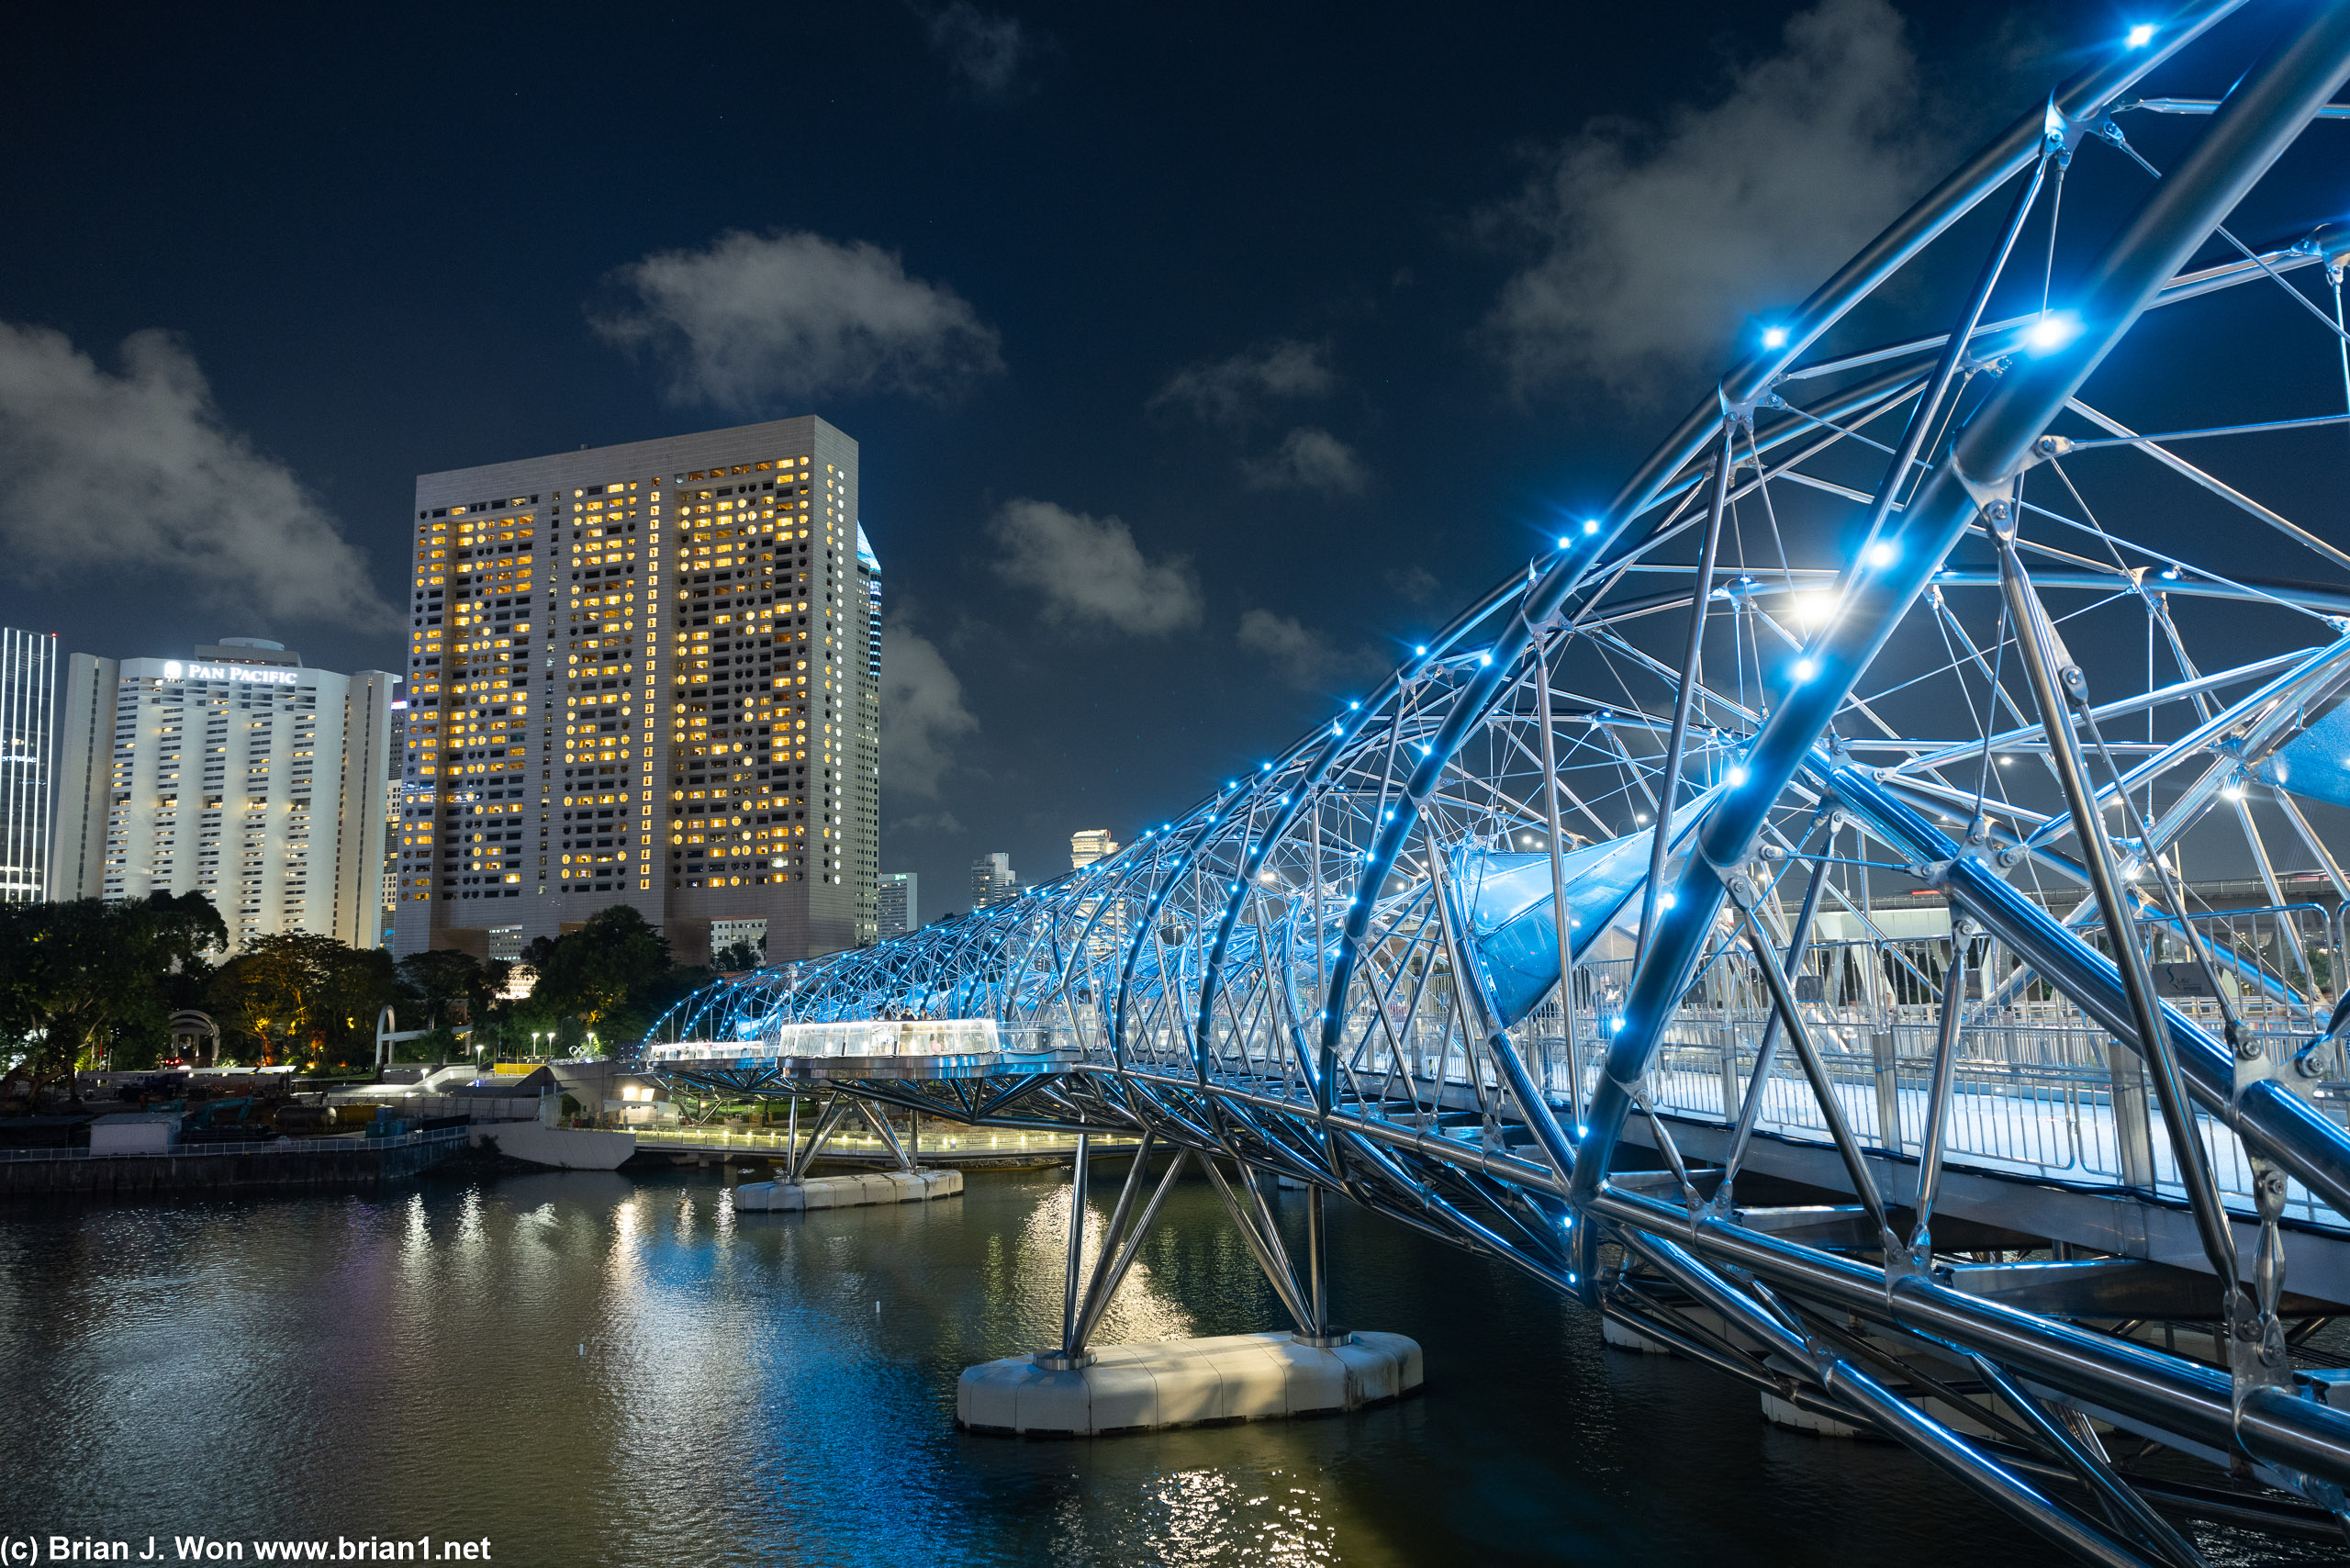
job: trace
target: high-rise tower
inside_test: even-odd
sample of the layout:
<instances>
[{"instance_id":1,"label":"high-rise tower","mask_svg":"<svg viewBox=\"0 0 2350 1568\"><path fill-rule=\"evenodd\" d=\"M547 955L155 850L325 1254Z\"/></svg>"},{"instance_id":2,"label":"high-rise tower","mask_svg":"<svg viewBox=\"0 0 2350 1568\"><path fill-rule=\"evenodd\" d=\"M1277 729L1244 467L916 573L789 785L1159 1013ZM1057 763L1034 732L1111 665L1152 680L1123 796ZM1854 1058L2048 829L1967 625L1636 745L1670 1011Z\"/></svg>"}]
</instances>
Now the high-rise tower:
<instances>
[{"instance_id":1,"label":"high-rise tower","mask_svg":"<svg viewBox=\"0 0 2350 1568\"><path fill-rule=\"evenodd\" d=\"M860 523L856 528L857 584L866 621L865 657L857 664L852 731L853 784L861 819L873 828L849 846L857 900L856 910L856 946L871 946L878 937L878 730L880 696L882 596L881 568Z\"/></svg>"},{"instance_id":2,"label":"high-rise tower","mask_svg":"<svg viewBox=\"0 0 2350 1568\"><path fill-rule=\"evenodd\" d=\"M401 783L398 952L554 936L617 903L637 908L686 962L708 958L713 922L735 932L762 920L771 962L837 950L871 939L876 798L865 735L878 734L873 624L878 562L859 567L857 443L822 420L806 417L419 476L407 758Z\"/></svg>"},{"instance_id":3,"label":"high-rise tower","mask_svg":"<svg viewBox=\"0 0 2350 1568\"><path fill-rule=\"evenodd\" d=\"M53 806L50 772L57 710L55 635L0 628L0 902L37 902L47 896L49 844Z\"/></svg>"},{"instance_id":4,"label":"high-rise tower","mask_svg":"<svg viewBox=\"0 0 2350 1568\"><path fill-rule=\"evenodd\" d=\"M303 666L299 655L273 642L238 637L196 648L195 658L106 658L77 653L69 660L59 757L50 897L120 899L198 891L216 903L235 946L256 936L298 932L330 935L356 948L378 946L392 689L400 678L379 670L343 675Z\"/></svg>"}]
</instances>

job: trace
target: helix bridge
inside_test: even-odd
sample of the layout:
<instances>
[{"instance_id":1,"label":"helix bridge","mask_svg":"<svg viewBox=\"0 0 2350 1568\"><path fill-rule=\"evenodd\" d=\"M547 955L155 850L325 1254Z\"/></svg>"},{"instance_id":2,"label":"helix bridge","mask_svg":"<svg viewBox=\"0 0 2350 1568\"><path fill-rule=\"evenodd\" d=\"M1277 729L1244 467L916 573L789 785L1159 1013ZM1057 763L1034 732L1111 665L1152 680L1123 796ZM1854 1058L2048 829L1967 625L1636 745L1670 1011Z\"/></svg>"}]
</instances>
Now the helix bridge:
<instances>
[{"instance_id":1,"label":"helix bridge","mask_svg":"<svg viewBox=\"0 0 2350 1568\"><path fill-rule=\"evenodd\" d=\"M2350 1067L2332 1014L2342 985L2350 769L2350 348L2342 306L2350 106L2350 6L2192 5L2056 83L1791 309L1756 323L1744 355L1590 515L1562 514L1542 553L1406 653L1386 682L1111 857L1003 902L878 945L714 983L666 1016L640 1047L646 1070L716 1094L812 1098L815 1137L882 1105L968 1124L1136 1138L1174 1156L1155 1193L1138 1157L1086 1271L1074 1226L1061 1365L1081 1365L1092 1325L1187 1160L1208 1175L1303 1335L1332 1334L1320 1248L1322 1204L1338 1198L1518 1269L1602 1316L1615 1343L1679 1355L1750 1385L1783 1417L1897 1440L1994 1506L2093 1562L2197 1564L2193 1518L2338 1540L2350 1516L2350 1372L2330 1370L2325 1327L2350 1305ZM1276 1184L1307 1188L1308 1248L1292 1260L1273 1222Z\"/></svg>"}]
</instances>

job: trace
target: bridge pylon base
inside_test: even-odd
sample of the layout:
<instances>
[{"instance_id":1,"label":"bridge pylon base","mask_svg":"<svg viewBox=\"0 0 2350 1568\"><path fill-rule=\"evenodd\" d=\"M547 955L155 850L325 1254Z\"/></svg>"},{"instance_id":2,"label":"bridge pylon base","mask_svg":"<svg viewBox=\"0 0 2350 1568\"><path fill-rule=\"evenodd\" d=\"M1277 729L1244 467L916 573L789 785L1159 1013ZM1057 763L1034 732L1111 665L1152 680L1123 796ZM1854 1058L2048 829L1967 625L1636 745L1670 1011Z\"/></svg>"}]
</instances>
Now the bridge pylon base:
<instances>
[{"instance_id":1,"label":"bridge pylon base","mask_svg":"<svg viewBox=\"0 0 2350 1568\"><path fill-rule=\"evenodd\" d=\"M960 1194L964 1178L960 1170L946 1169L849 1174L792 1182L744 1182L732 1189L731 1201L736 1212L792 1212L881 1204L918 1202Z\"/></svg>"},{"instance_id":2,"label":"bridge pylon base","mask_svg":"<svg viewBox=\"0 0 2350 1568\"><path fill-rule=\"evenodd\" d=\"M1418 1343L1403 1335L1361 1330L1328 1346L1308 1345L1286 1331L1096 1347L1091 1363L1077 1370L1051 1371L1041 1354L1006 1358L966 1369L957 1383L957 1426L974 1433L1035 1437L1093 1437L1197 1426L1343 1413L1390 1402L1418 1391L1424 1376Z\"/></svg>"}]
</instances>

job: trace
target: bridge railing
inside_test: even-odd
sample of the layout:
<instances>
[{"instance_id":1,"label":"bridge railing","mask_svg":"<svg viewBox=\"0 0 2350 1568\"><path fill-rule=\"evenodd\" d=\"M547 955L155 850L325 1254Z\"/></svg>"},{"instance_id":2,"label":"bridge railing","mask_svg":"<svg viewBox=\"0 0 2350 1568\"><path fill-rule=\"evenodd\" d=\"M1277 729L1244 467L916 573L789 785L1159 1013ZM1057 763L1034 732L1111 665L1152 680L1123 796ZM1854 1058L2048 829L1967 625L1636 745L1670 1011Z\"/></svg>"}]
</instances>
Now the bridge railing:
<instances>
[{"instance_id":1,"label":"bridge railing","mask_svg":"<svg viewBox=\"0 0 2350 1568\"><path fill-rule=\"evenodd\" d=\"M2020 1008L2013 1016L1994 1016L1962 1030L1944 1147L1951 1164L2083 1186L2118 1188L2126 1185L2116 1094L2151 1126L2150 1151L2156 1194L2183 1201L2186 1194L2143 1076L2125 1077L2117 1090L2111 1036L2095 1026L2055 1022ZM1936 1030L1926 1019L1882 1019L1818 1006L1813 1034L1841 1110L1864 1145L1912 1158L1919 1155L1929 1107ZM1684 1011L1660 1051L1650 1090L1659 1113L1726 1126L1733 1123L1751 1083L1767 1015L1757 1009L1703 1015ZM1763 1091L1756 1126L1766 1135L1826 1146L1830 1140L1824 1114L1793 1053L1783 1042ZM2247 1214L2253 1209L2253 1175L2240 1138L2200 1113L2197 1121L2225 1199ZM1528 1022L1540 1030L1520 1041L1544 1086L1561 1098L1568 1089L1565 1042L1555 1010ZM2290 1058L2310 1038L2306 1031L2271 1025L2248 1029L2284 1074L2291 1074ZM2297 1182L2288 1185L2287 1217L2338 1228L2343 1223ZM2343 1117L2342 1084L2301 1080L2331 1116ZM1588 1013L1577 1020L1583 1040L1598 1038L1606 1015ZM1583 1097L1595 1090L1599 1068L1586 1049ZM1447 1078L1465 1088L1462 1072Z\"/></svg>"}]
</instances>

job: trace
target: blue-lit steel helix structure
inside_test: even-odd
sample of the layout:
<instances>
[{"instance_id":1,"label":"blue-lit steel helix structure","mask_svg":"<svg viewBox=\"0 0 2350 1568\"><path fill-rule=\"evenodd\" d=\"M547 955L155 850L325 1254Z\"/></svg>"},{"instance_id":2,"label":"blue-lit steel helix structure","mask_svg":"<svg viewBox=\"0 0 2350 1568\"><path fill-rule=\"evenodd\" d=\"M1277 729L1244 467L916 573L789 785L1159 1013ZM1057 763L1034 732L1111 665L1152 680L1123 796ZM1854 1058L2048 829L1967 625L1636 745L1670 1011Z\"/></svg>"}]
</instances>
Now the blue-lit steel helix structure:
<instances>
[{"instance_id":1,"label":"blue-lit steel helix structure","mask_svg":"<svg viewBox=\"0 0 2350 1568\"><path fill-rule=\"evenodd\" d=\"M1614 493L1326 723L1111 857L1007 902L881 945L715 984L666 1018L644 1045L648 1068L713 1092L834 1095L824 1118L890 1103L951 1120L1146 1137L1205 1168L1304 1333L1327 1332L1317 1223L1326 1192L1520 1268L1601 1313L1618 1343L1679 1353L1753 1385L1780 1415L1890 1436L2077 1555L2102 1563L2200 1562L2182 1517L2332 1534L2350 1480L2350 1382L2323 1371L2324 1322L2350 1304L2350 1077L2332 1022L2349 890L2334 850L2350 778L2350 551L2337 545L2350 442L2350 348L2340 301L2350 230L2334 225L2350 8L2220 1L2143 28L2024 112L1781 318ZM1072 1249L1066 1365L1156 1212L1136 1159L1084 1291ZM1293 1269L1260 1182L1274 1174L1310 1187L1310 1252ZM907 1018L969 1021L950 1044L908 1045Z\"/></svg>"}]
</instances>

